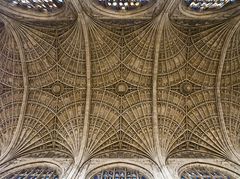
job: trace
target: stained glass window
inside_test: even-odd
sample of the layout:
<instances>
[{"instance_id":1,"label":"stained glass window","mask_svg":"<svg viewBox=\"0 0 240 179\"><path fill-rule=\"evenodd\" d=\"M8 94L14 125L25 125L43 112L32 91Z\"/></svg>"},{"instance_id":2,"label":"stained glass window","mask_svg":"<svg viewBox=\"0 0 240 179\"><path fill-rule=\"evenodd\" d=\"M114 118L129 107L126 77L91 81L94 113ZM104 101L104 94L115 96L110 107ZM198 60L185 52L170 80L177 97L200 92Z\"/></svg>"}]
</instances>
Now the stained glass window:
<instances>
[{"instance_id":1,"label":"stained glass window","mask_svg":"<svg viewBox=\"0 0 240 179\"><path fill-rule=\"evenodd\" d=\"M25 9L33 10L41 12L53 12L60 8L64 5L64 0L7 0L11 5Z\"/></svg>"},{"instance_id":2,"label":"stained glass window","mask_svg":"<svg viewBox=\"0 0 240 179\"><path fill-rule=\"evenodd\" d=\"M182 173L181 179L234 179L234 178L225 173L215 169L211 168L198 167L196 168L192 168Z\"/></svg>"},{"instance_id":3,"label":"stained glass window","mask_svg":"<svg viewBox=\"0 0 240 179\"><path fill-rule=\"evenodd\" d=\"M6 179L35 179L39 178L44 179L59 179L59 177L56 171L55 170L44 167L37 167L35 168L30 168L21 170L7 176Z\"/></svg>"},{"instance_id":4,"label":"stained glass window","mask_svg":"<svg viewBox=\"0 0 240 179\"><path fill-rule=\"evenodd\" d=\"M109 8L113 10L131 10L139 8L149 3L150 0L97 0L99 4L106 8Z\"/></svg>"},{"instance_id":5,"label":"stained glass window","mask_svg":"<svg viewBox=\"0 0 240 179\"><path fill-rule=\"evenodd\" d=\"M237 0L184 0L188 7L194 10L195 10L199 11L198 10L202 11L200 10L216 9L220 9L228 4L235 2Z\"/></svg>"},{"instance_id":6,"label":"stained glass window","mask_svg":"<svg viewBox=\"0 0 240 179\"><path fill-rule=\"evenodd\" d=\"M148 178L144 176L144 175L139 172L134 170L130 170L126 168L116 168L112 169L106 170L100 172L92 177L92 179L146 179Z\"/></svg>"}]
</instances>

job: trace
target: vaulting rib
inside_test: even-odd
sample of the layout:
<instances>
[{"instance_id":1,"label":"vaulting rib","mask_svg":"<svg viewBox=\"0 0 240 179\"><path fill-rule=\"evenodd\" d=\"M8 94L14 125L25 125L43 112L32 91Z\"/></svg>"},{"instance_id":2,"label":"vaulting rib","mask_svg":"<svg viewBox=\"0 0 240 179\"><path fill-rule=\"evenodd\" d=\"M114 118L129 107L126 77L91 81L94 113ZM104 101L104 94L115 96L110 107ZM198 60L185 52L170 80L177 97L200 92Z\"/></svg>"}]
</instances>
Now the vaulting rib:
<instances>
[{"instance_id":1,"label":"vaulting rib","mask_svg":"<svg viewBox=\"0 0 240 179\"><path fill-rule=\"evenodd\" d=\"M27 104L28 98L29 85L28 84L28 73L27 68L24 51L22 47L23 47L23 45L20 40L20 38L18 32L14 29L17 28L13 26L13 21L9 20L9 19L2 15L0 17L3 19L4 23L8 25L9 29L11 32L16 42L17 46L19 50L20 57L22 70L23 78L23 86L24 90L23 93L23 97L22 104L19 117L17 124L16 130L15 130L13 138L12 137L11 142L6 150L2 155L0 159L1 163L3 163L10 159L14 158L14 156L10 156L9 154L11 153L14 148L19 139L19 138L22 128L26 111Z\"/></svg>"},{"instance_id":2,"label":"vaulting rib","mask_svg":"<svg viewBox=\"0 0 240 179\"><path fill-rule=\"evenodd\" d=\"M88 27L86 22L88 21L87 17L85 17L85 15L81 13L77 23L81 24L83 32L85 46L86 56L86 99L84 115L83 129L82 133L82 137L81 141L74 141L79 143L80 147L78 151L75 151L77 152L73 154L74 159L74 163L70 169L66 174L65 177L71 179L75 177L78 175L81 168L84 163L88 158L84 158L86 146L87 146L88 136L89 127L89 123L91 100L91 68L90 53L90 49L88 35Z\"/></svg>"},{"instance_id":3,"label":"vaulting rib","mask_svg":"<svg viewBox=\"0 0 240 179\"><path fill-rule=\"evenodd\" d=\"M153 70L152 87L153 85L152 94L152 106L153 134L154 143L156 148L156 156L154 160L156 161L163 172L164 177L171 179L171 175L169 173L167 168L165 168L165 164L166 158L168 156L163 156L161 151L159 135L158 120L158 111L157 107L158 103L157 101L158 95L157 97L158 85L158 76L159 60L160 40L161 38L162 40L163 32L163 27L169 19L168 18L169 12L171 8L174 4L176 0L174 0L167 4L166 6L160 14L155 20L156 20L159 25L159 27L156 35L155 50L154 65Z\"/></svg>"},{"instance_id":4,"label":"vaulting rib","mask_svg":"<svg viewBox=\"0 0 240 179\"><path fill-rule=\"evenodd\" d=\"M230 152L230 156L229 156L231 160L237 162L239 165L240 161L240 155L232 145L232 143L229 137L226 127L223 110L221 95L221 80L223 72L223 69L227 53L227 51L230 45L231 40L236 32L240 26L240 24L239 17L237 17L232 20L235 24L228 34L222 50L221 53L220 61L217 74L216 83L216 92L215 90L216 96L217 108L219 116L221 130L223 138L225 143L224 142L226 149Z\"/></svg>"}]
</instances>

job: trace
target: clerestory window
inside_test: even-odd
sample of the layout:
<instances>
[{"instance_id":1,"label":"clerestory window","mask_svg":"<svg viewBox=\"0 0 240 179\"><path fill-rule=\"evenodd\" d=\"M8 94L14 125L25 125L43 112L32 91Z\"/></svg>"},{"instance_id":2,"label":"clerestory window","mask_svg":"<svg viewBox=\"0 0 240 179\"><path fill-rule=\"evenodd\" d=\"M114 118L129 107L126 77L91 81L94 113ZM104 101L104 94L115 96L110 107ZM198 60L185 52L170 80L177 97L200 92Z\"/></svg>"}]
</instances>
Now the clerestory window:
<instances>
[{"instance_id":1,"label":"clerestory window","mask_svg":"<svg viewBox=\"0 0 240 179\"><path fill-rule=\"evenodd\" d=\"M64 6L64 0L8 0L6 1L12 5L12 6L19 7L26 10L34 10L34 11L50 13L55 11Z\"/></svg>"},{"instance_id":2,"label":"clerestory window","mask_svg":"<svg viewBox=\"0 0 240 179\"><path fill-rule=\"evenodd\" d=\"M112 169L106 170L99 172L100 173L94 175L91 179L146 179L148 178L144 176L144 175L139 172L134 170L130 170L126 168L116 168Z\"/></svg>"},{"instance_id":3,"label":"clerestory window","mask_svg":"<svg viewBox=\"0 0 240 179\"><path fill-rule=\"evenodd\" d=\"M184 0L187 6L193 10L200 11L208 10L213 9L220 9L227 5L235 2L237 0Z\"/></svg>"},{"instance_id":4,"label":"clerestory window","mask_svg":"<svg viewBox=\"0 0 240 179\"><path fill-rule=\"evenodd\" d=\"M181 176L181 179L236 179L229 175L216 169L212 168L198 167L193 167L195 168L188 169L188 170L183 172Z\"/></svg>"},{"instance_id":5,"label":"clerestory window","mask_svg":"<svg viewBox=\"0 0 240 179\"><path fill-rule=\"evenodd\" d=\"M6 177L8 179L35 179L39 178L50 179L59 179L59 177L56 171L52 169L44 167L37 167L35 168L31 168L23 169L19 171L15 172L11 174Z\"/></svg>"},{"instance_id":6,"label":"clerestory window","mask_svg":"<svg viewBox=\"0 0 240 179\"><path fill-rule=\"evenodd\" d=\"M106 8L108 8L114 10L133 10L141 7L146 5L151 1L149 0L97 0L100 5Z\"/></svg>"}]
</instances>

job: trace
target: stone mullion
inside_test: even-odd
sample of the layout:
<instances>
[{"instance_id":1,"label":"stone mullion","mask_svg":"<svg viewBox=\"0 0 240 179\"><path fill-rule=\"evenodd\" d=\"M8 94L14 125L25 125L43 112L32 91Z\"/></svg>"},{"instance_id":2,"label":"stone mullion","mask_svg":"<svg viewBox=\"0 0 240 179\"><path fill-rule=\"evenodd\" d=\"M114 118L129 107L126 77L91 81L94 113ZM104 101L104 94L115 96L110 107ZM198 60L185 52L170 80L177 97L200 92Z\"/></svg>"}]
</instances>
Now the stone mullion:
<instances>
[{"instance_id":1,"label":"stone mullion","mask_svg":"<svg viewBox=\"0 0 240 179\"><path fill-rule=\"evenodd\" d=\"M17 47L19 50L21 65L23 77L23 98L17 125L13 138L12 137L11 142L7 149L1 157L0 160L0 165L14 158L14 156L10 156L10 155L20 138L22 129L23 127L24 119L26 111L28 99L29 91L29 86L28 73L26 59L23 47L23 45L20 39L20 36L17 31L13 24L15 23L15 22L2 15L0 15L1 18L5 24L8 24L8 28L11 32L17 44Z\"/></svg>"}]
</instances>

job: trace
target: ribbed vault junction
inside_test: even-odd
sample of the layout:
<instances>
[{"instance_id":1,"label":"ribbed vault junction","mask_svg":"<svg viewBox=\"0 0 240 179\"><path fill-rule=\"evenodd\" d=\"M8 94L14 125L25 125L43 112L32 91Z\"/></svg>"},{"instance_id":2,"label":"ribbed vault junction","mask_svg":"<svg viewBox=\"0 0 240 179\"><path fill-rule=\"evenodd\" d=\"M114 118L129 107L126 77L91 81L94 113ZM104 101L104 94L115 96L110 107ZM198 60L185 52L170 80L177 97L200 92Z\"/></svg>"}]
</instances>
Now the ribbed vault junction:
<instances>
[{"instance_id":1,"label":"ribbed vault junction","mask_svg":"<svg viewBox=\"0 0 240 179\"><path fill-rule=\"evenodd\" d=\"M105 9L103 5L113 1L70 0L62 1L11 1L0 0L0 178L34 177L38 178L89 179L153 179L189 179L193 177L205 178L240 179L240 22L239 1L224 4L223 8L207 8L201 11L188 6L185 1L169 0L144 1L146 6L130 8L131 2L135 5L139 1L124 1L127 8L122 8L121 1L117 1L119 7L116 11L114 3ZM29 2L31 8L24 4Z\"/></svg>"}]
</instances>

